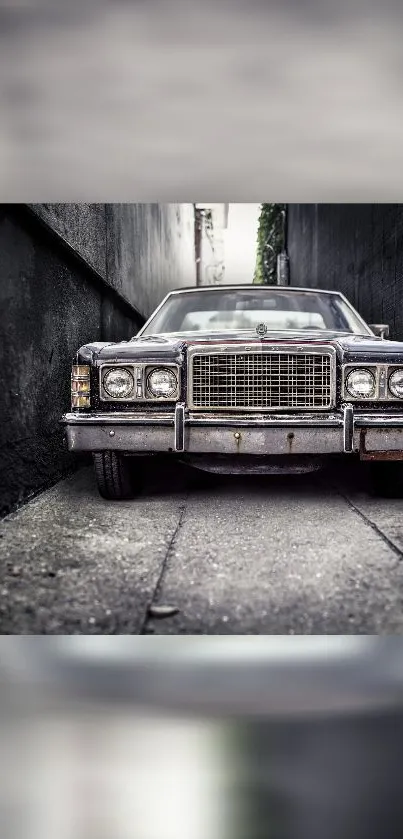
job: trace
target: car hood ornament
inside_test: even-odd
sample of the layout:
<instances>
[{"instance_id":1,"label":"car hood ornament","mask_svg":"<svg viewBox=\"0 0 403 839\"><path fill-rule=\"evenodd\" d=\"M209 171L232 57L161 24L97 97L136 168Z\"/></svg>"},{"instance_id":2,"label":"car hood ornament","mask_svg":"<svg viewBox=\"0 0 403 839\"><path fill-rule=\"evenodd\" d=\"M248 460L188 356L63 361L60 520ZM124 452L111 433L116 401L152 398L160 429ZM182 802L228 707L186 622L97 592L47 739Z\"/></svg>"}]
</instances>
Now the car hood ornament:
<instances>
[{"instance_id":1,"label":"car hood ornament","mask_svg":"<svg viewBox=\"0 0 403 839\"><path fill-rule=\"evenodd\" d=\"M262 322L262 323L257 324L256 328L256 332L259 337L263 337L267 334L268 328L266 324Z\"/></svg>"}]
</instances>

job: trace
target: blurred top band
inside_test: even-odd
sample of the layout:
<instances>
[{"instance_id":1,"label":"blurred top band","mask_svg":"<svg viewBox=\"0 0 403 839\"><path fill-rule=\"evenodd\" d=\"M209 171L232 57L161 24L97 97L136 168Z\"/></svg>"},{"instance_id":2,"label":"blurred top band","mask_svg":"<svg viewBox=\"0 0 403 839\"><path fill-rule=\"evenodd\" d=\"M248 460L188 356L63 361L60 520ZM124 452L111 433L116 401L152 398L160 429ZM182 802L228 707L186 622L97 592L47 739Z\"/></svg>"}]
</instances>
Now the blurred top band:
<instances>
[{"instance_id":1,"label":"blurred top band","mask_svg":"<svg viewBox=\"0 0 403 839\"><path fill-rule=\"evenodd\" d=\"M54 636L45 638L34 636L0 638L0 681L34 686L65 700L79 699L143 707L208 716L284 717L317 714L345 714L403 707L403 642L398 638L339 636L260 636L187 637L169 636L132 637L128 636Z\"/></svg>"}]
</instances>

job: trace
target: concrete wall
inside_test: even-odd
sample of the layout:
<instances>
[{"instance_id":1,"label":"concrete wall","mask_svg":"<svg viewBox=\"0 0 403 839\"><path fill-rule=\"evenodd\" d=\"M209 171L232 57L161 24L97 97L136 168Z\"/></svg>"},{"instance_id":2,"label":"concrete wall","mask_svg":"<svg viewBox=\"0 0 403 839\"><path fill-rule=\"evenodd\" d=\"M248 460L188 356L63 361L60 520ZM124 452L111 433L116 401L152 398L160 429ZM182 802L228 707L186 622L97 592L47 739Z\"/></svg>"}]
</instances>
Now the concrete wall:
<instances>
[{"instance_id":1,"label":"concrete wall","mask_svg":"<svg viewBox=\"0 0 403 839\"><path fill-rule=\"evenodd\" d=\"M47 224L109 284L125 300L147 318L170 289L195 284L194 221L194 209L192 204L138 204L51 204L31 205L31 209Z\"/></svg>"},{"instance_id":2,"label":"concrete wall","mask_svg":"<svg viewBox=\"0 0 403 839\"><path fill-rule=\"evenodd\" d=\"M79 462L66 452L59 418L70 406L70 373L72 357L79 346L91 340L119 340L129 338L138 331L145 317L171 286L194 282L194 232L190 210L158 205L123 206L97 205L45 205L29 209L23 205L0 205L0 361L1 377L0 402L0 514L8 511L32 493L53 482Z\"/></svg>"},{"instance_id":3,"label":"concrete wall","mask_svg":"<svg viewBox=\"0 0 403 839\"><path fill-rule=\"evenodd\" d=\"M225 232L228 226L228 204L206 203L196 203L196 208L200 233L199 244L199 254L200 259L198 285L215 285L225 282Z\"/></svg>"},{"instance_id":4,"label":"concrete wall","mask_svg":"<svg viewBox=\"0 0 403 839\"><path fill-rule=\"evenodd\" d=\"M389 323L392 337L403 340L403 205L393 204L289 204L288 209L288 251L290 259L290 285L335 289L343 292L368 323Z\"/></svg>"}]
</instances>

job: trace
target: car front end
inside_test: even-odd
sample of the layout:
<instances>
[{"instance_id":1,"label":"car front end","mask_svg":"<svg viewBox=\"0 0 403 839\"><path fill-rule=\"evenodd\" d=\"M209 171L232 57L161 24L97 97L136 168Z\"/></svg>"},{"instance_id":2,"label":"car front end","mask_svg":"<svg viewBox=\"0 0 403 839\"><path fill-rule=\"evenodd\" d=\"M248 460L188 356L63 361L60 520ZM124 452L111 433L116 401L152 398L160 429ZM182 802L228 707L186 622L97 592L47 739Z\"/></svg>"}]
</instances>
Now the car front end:
<instances>
[{"instance_id":1,"label":"car front end","mask_svg":"<svg viewBox=\"0 0 403 839\"><path fill-rule=\"evenodd\" d=\"M368 335L341 334L322 331L269 332L263 322L253 332L245 330L204 333L141 335L131 342L116 344L94 344L81 348L74 361L72 376L72 410L63 417L69 450L98 453L115 452L120 456L164 453L174 455L200 468L218 472L261 472L302 471L318 468L326 458L337 455L354 456L364 461L396 463L403 460L403 343L378 339L368 330Z\"/></svg>"}]
</instances>

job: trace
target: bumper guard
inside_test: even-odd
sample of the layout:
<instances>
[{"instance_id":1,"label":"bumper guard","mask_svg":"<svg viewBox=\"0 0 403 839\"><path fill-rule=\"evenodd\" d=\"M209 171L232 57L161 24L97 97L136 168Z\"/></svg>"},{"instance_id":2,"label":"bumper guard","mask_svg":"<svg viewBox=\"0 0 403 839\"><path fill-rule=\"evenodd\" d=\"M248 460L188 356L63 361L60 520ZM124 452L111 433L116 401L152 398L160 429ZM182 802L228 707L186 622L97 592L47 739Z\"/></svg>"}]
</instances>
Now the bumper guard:
<instances>
[{"instance_id":1,"label":"bumper guard","mask_svg":"<svg viewBox=\"0 0 403 839\"><path fill-rule=\"evenodd\" d=\"M347 404L341 412L326 414L313 413L243 416L204 414L185 410L185 405L180 402L172 413L68 413L60 421L66 428L69 451L90 451L117 450L129 454L158 452L266 455L356 453L364 460L403 460L403 415L367 414L354 411L353 406Z\"/></svg>"}]
</instances>

